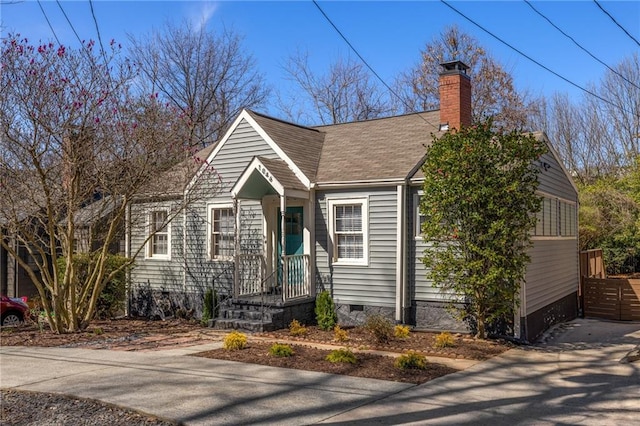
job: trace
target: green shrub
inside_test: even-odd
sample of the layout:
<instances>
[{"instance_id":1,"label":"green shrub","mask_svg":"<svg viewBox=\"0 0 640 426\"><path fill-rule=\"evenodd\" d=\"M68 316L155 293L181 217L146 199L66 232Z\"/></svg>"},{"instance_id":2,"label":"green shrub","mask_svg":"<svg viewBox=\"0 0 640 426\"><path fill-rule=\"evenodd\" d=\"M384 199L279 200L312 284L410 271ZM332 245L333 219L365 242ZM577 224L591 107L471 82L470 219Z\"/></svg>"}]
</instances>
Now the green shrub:
<instances>
[{"instance_id":1,"label":"green shrub","mask_svg":"<svg viewBox=\"0 0 640 426\"><path fill-rule=\"evenodd\" d=\"M102 319L113 318L124 311L126 300L127 268L121 267L130 260L125 257L118 255L108 254L105 263L105 276L107 276L117 269L122 268L104 287L98 298L96 306L96 317ZM84 283L97 265L97 256L87 253L80 253L73 256L73 262L75 265L75 278L78 283ZM66 260L65 256L57 259L58 273L58 280L64 279Z\"/></svg>"},{"instance_id":2,"label":"green shrub","mask_svg":"<svg viewBox=\"0 0 640 426\"><path fill-rule=\"evenodd\" d=\"M203 311L201 321L203 325L207 325L208 321L212 319L217 318L219 313L217 292L212 289L208 289L205 293L204 297L203 306Z\"/></svg>"},{"instance_id":3,"label":"green shrub","mask_svg":"<svg viewBox=\"0 0 640 426\"><path fill-rule=\"evenodd\" d=\"M368 317L365 323L365 327L374 337L379 344L387 344L393 335L393 326L391 322L387 319L381 315L376 314Z\"/></svg>"},{"instance_id":4,"label":"green shrub","mask_svg":"<svg viewBox=\"0 0 640 426\"><path fill-rule=\"evenodd\" d=\"M427 365L427 361L425 356L418 353L414 351L408 351L408 352L398 357L394 363L395 367L403 370L408 369L426 369Z\"/></svg>"},{"instance_id":5,"label":"green shrub","mask_svg":"<svg viewBox=\"0 0 640 426\"><path fill-rule=\"evenodd\" d=\"M318 296L316 300L315 309L316 318L319 328L326 331L332 330L337 321L337 315L335 309L335 305L328 291L322 291Z\"/></svg>"},{"instance_id":6,"label":"green shrub","mask_svg":"<svg viewBox=\"0 0 640 426\"><path fill-rule=\"evenodd\" d=\"M353 364L357 363L357 359L354 353L350 350L345 348L341 348L333 351L327 355L326 360L333 363L348 363Z\"/></svg>"},{"instance_id":7,"label":"green shrub","mask_svg":"<svg viewBox=\"0 0 640 426\"><path fill-rule=\"evenodd\" d=\"M434 346L438 348L454 347L455 345L455 340L451 333L447 332L442 332L436 336Z\"/></svg>"},{"instance_id":8,"label":"green shrub","mask_svg":"<svg viewBox=\"0 0 640 426\"><path fill-rule=\"evenodd\" d=\"M278 357L289 357L295 354L293 350L289 345L277 343L275 343L270 347L269 351L270 355Z\"/></svg>"},{"instance_id":9,"label":"green shrub","mask_svg":"<svg viewBox=\"0 0 640 426\"><path fill-rule=\"evenodd\" d=\"M240 350L245 348L247 344L247 337L245 334L235 331L230 332L224 339L223 344L223 348L227 350Z\"/></svg>"},{"instance_id":10,"label":"green shrub","mask_svg":"<svg viewBox=\"0 0 640 426\"><path fill-rule=\"evenodd\" d=\"M337 324L334 328L334 340L338 341L339 342L345 342L349 340L349 336L347 331L343 329L338 325Z\"/></svg>"},{"instance_id":11,"label":"green shrub","mask_svg":"<svg viewBox=\"0 0 640 426\"><path fill-rule=\"evenodd\" d=\"M305 326L301 325L299 321L295 319L290 323L289 328L289 332L291 336L302 336L306 334L307 330Z\"/></svg>"},{"instance_id":12,"label":"green shrub","mask_svg":"<svg viewBox=\"0 0 640 426\"><path fill-rule=\"evenodd\" d=\"M410 327L407 325L396 325L394 328L394 336L397 338L404 339L409 337L410 333Z\"/></svg>"}]
</instances>

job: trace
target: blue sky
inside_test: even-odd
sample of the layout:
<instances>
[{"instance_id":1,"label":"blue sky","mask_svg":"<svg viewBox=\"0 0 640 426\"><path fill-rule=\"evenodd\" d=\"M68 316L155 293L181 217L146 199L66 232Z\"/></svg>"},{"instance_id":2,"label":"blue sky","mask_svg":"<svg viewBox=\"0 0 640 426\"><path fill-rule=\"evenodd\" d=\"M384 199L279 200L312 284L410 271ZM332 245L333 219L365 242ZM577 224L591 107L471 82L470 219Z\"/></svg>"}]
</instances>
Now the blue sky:
<instances>
[{"instance_id":1,"label":"blue sky","mask_svg":"<svg viewBox=\"0 0 640 426\"><path fill-rule=\"evenodd\" d=\"M348 47L311 1L254 2L246 1L108 1L94 0L93 6L103 41L114 39L126 46L127 34L139 35L161 27L167 21L180 21L187 19L212 29L226 26L243 35L245 48L253 54L258 66L274 90L284 90L291 87L281 67L288 56L299 48L310 52L312 65L322 71L326 69L326 64L341 56L353 55ZM557 91L567 92L576 99L583 95L581 91L539 67L490 36L439 1L385 2L358 1L354 2L319 2L323 10L382 78L390 84L398 73L417 63L421 48L448 25L455 24L474 37L513 74L518 87L537 95L550 95ZM524 1L474 2L451 1L452 5L467 16L526 54L583 87L601 79L607 69L591 58L540 17ZM640 52L640 47L591 1L537 1L531 3L555 24L601 60L612 66L635 52ZM98 39L88 0L55 2L42 0L41 5L53 28L63 44L75 46L79 43L61 10L60 5L82 39ZM3 35L9 32L17 32L33 41L53 39L53 34L37 1L25 1L11 4L14 0L0 0L0 14ZM635 39L640 40L640 1L600 1L600 3ZM274 106L270 104L265 112L279 115Z\"/></svg>"}]
</instances>

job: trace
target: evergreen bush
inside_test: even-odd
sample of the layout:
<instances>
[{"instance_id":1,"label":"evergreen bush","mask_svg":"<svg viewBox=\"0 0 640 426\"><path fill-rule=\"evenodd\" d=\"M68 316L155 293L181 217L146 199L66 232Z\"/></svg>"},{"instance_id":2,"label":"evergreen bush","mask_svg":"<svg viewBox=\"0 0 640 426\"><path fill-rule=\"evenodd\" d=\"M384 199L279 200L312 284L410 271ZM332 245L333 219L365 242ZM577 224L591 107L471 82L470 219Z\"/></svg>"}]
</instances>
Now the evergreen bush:
<instances>
[{"instance_id":1,"label":"evergreen bush","mask_svg":"<svg viewBox=\"0 0 640 426\"><path fill-rule=\"evenodd\" d=\"M316 318L319 328L325 331L332 330L337 322L337 316L334 303L329 292L325 290L319 294L316 300L315 310Z\"/></svg>"}]
</instances>

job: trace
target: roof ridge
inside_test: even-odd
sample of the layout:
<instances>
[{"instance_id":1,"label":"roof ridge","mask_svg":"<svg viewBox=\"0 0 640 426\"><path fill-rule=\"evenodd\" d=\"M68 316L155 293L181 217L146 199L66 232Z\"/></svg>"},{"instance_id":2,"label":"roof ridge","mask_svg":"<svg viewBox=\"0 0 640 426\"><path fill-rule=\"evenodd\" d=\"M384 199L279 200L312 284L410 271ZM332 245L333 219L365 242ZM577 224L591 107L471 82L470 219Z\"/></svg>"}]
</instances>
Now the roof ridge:
<instances>
[{"instance_id":1,"label":"roof ridge","mask_svg":"<svg viewBox=\"0 0 640 426\"><path fill-rule=\"evenodd\" d=\"M257 112L253 110L247 108L246 111L251 114L267 119L281 123L289 125L303 129L312 131L320 133L321 132L313 127L311 127L292 122L284 119L278 118L262 113Z\"/></svg>"},{"instance_id":2,"label":"roof ridge","mask_svg":"<svg viewBox=\"0 0 640 426\"><path fill-rule=\"evenodd\" d=\"M312 128L317 130L320 128L334 127L355 124L377 121L402 118L414 115L421 116L427 114L434 113L439 111L439 109L435 109L433 110L413 112L396 115L387 116L383 117L378 117L369 119L354 121L339 123L319 125L312 126ZM432 124L431 122L427 124Z\"/></svg>"}]
</instances>

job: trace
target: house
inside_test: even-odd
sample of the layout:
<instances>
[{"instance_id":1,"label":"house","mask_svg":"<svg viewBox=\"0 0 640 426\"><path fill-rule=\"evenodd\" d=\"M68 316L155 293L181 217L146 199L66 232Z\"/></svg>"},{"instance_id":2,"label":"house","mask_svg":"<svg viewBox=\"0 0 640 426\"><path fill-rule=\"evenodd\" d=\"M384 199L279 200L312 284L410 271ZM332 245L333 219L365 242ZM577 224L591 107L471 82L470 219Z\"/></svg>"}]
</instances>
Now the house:
<instances>
[{"instance_id":1,"label":"house","mask_svg":"<svg viewBox=\"0 0 640 426\"><path fill-rule=\"evenodd\" d=\"M441 110L342 124L306 128L245 109L207 156L205 164L216 173L197 172L181 195L136 203L131 209L147 218L143 225L131 226L130 245L146 244L146 249L138 257L131 277L135 289L140 286L164 293L173 304L196 303L208 287L233 295L232 303L217 322L218 327L249 326L258 320L261 328L285 326L291 318L312 320L314 295L323 288L330 291L337 306L340 322L348 324L362 321L366 316L376 312L396 321L427 329L465 330L465 326L447 311L449 299L427 280L421 258L425 246L420 235L418 207L422 181L421 170L426 145L449 128L471 124L471 81L462 62L445 63L440 78ZM539 190L545 201L534 232L530 264L520 293L521 301L514 323L514 337L531 341L550 325L576 316L578 280L577 189L543 132L535 136L549 144L550 152L540 159ZM163 223L183 196L201 182L209 182L202 195L168 223ZM253 305L280 310L261 317L244 313Z\"/></svg>"},{"instance_id":2,"label":"house","mask_svg":"<svg viewBox=\"0 0 640 426\"><path fill-rule=\"evenodd\" d=\"M12 297L24 297L31 298L38 295L38 291L35 285L25 269L20 264L17 259L12 256L6 248L0 245L0 294ZM37 270L33 258L29 253L26 246L22 244L9 232L0 225L0 237L20 256L21 260L33 268Z\"/></svg>"}]
</instances>

